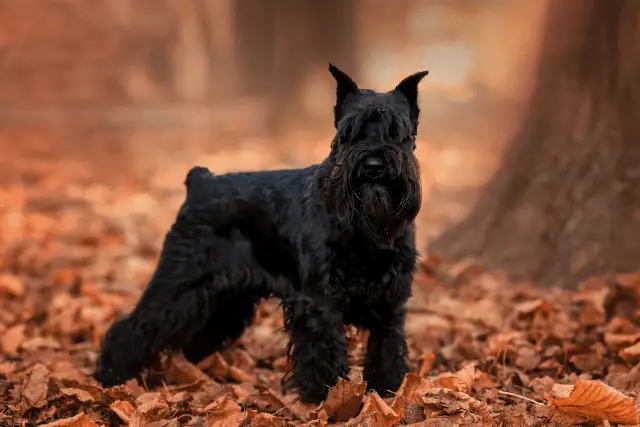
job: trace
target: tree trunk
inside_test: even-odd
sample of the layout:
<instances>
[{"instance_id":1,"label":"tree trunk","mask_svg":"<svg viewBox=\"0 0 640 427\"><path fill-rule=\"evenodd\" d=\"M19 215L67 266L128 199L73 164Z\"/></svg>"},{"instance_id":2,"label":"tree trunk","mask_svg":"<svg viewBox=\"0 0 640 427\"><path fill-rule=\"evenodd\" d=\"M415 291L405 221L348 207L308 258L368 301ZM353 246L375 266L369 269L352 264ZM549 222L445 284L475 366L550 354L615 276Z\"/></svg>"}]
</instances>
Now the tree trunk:
<instances>
[{"instance_id":1,"label":"tree trunk","mask_svg":"<svg viewBox=\"0 0 640 427\"><path fill-rule=\"evenodd\" d=\"M355 4L354 0L275 0L273 4L276 10L275 39L275 57L269 96L270 114L269 123L271 134L276 138L286 135L290 126L301 121L305 122L307 118L303 114L302 92L309 72L315 67L328 67L328 62L339 63L341 68L349 71L350 75L356 75L354 56L355 35L354 30Z\"/></svg>"},{"instance_id":2,"label":"tree trunk","mask_svg":"<svg viewBox=\"0 0 640 427\"><path fill-rule=\"evenodd\" d=\"M572 288L588 276L610 272L623 272L640 269L640 113L640 0L566 0L550 2L536 87L521 129L508 150L502 166L486 186L477 204L467 218L438 237L428 248L452 260L476 256L486 267L503 269L517 280L531 280L545 286L557 285Z\"/></svg>"},{"instance_id":3,"label":"tree trunk","mask_svg":"<svg viewBox=\"0 0 640 427\"><path fill-rule=\"evenodd\" d=\"M235 48L238 58L239 70L241 85L240 90L243 95L263 95L268 92L273 76L274 67L275 17L276 9L273 2L267 1L243 0L236 0L235 26L236 30Z\"/></svg>"}]
</instances>

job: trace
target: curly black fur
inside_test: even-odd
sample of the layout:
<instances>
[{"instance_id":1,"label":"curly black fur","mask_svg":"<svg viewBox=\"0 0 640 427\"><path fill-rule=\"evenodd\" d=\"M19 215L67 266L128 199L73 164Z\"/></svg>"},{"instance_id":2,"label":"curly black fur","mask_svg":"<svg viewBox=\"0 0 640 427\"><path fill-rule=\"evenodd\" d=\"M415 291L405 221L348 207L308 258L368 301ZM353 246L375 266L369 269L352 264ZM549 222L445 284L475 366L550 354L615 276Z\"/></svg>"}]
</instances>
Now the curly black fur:
<instances>
[{"instance_id":1,"label":"curly black fur","mask_svg":"<svg viewBox=\"0 0 640 427\"><path fill-rule=\"evenodd\" d=\"M404 332L405 304L410 295L416 259L413 221L420 208L421 196L418 163L413 153L418 123L417 86L427 72L416 73L403 80L393 91L382 93L360 89L350 77L330 64L330 70L337 82L337 99L334 111L337 132L328 157L320 164L301 169L213 175L207 168L193 167L186 176L186 198L166 236L156 270L132 313L113 324L106 334L94 377L104 385L120 384L154 363L164 349L182 349L189 360L196 362L238 338L252 320L257 302L272 295L282 300L292 362L291 380L305 401L318 402L326 398L328 388L349 371L344 323L370 330L364 376L369 386L383 395L398 388L408 368Z\"/></svg>"}]
</instances>

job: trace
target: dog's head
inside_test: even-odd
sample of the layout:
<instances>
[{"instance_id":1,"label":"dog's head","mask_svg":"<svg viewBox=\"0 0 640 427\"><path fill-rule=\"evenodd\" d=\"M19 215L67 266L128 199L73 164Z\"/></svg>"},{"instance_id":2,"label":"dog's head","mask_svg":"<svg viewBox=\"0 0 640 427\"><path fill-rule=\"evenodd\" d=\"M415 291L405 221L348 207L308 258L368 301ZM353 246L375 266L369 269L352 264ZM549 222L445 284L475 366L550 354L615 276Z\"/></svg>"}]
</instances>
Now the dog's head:
<instances>
[{"instance_id":1,"label":"dog's head","mask_svg":"<svg viewBox=\"0 0 640 427\"><path fill-rule=\"evenodd\" d=\"M337 97L334 109L334 120L336 132L329 156L323 164L322 185L331 205L341 221L350 223L378 244L389 245L413 221L420 209L421 195L419 164L414 154L419 115L418 98L418 85L429 71L419 72L406 77L391 91L382 93L366 89L360 89L353 79L330 63L329 69L337 83Z\"/></svg>"}]
</instances>

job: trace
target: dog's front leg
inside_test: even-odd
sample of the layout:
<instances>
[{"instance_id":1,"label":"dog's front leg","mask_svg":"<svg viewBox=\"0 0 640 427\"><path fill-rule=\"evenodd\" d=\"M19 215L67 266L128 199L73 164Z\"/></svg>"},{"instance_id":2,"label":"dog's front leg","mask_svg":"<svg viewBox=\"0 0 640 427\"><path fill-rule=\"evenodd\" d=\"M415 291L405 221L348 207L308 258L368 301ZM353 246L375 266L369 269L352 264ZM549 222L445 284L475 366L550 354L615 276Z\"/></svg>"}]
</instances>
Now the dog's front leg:
<instances>
[{"instance_id":1,"label":"dog's front leg","mask_svg":"<svg viewBox=\"0 0 640 427\"><path fill-rule=\"evenodd\" d=\"M348 361L347 344L341 316L334 310L306 295L300 294L283 299L283 304L285 315L285 326L290 335L289 349L291 358L292 368L291 380L298 391L302 400L311 403L319 403L327 397L329 387L335 385L339 377L345 377L348 373Z\"/></svg>"},{"instance_id":2,"label":"dog's front leg","mask_svg":"<svg viewBox=\"0 0 640 427\"><path fill-rule=\"evenodd\" d=\"M407 356L408 352L405 338L404 327L406 310L403 304L390 311L378 312L377 321L371 325L367 348L367 352L363 375L369 389L373 389L382 396L386 396L398 389L408 371Z\"/></svg>"}]
</instances>

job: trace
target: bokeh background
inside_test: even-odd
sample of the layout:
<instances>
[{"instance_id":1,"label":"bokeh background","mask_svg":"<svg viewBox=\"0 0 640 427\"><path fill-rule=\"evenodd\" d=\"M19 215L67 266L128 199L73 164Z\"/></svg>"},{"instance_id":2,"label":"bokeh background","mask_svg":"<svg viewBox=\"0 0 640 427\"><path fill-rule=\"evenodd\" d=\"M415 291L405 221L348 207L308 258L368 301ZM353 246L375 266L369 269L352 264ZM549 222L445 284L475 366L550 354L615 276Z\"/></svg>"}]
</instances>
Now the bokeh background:
<instances>
[{"instance_id":1,"label":"bokeh background","mask_svg":"<svg viewBox=\"0 0 640 427\"><path fill-rule=\"evenodd\" d=\"M95 0L89 5L81 0L7 0L0 2L0 170L0 182L23 181L36 186L33 175L36 168L56 168L58 173L73 174L76 182L88 181L114 189L120 186L177 197L162 209L173 214L181 193L184 174L190 165L203 164L216 172L302 166L320 160L326 155L333 131L331 118L335 86L326 66L331 61L356 78L361 86L388 91L405 75L427 68L431 73L421 86L422 114L418 153L423 168L424 208L420 217L420 246L468 213L478 192L500 160L503 149L519 123L519 117L531 91L547 1L473 0L322 0L277 0L261 2L253 0Z\"/></svg>"},{"instance_id":2,"label":"bokeh background","mask_svg":"<svg viewBox=\"0 0 640 427\"><path fill-rule=\"evenodd\" d=\"M417 152L421 165L424 198L418 224L419 261L405 327L412 371L458 393L430 397L411 414L443 425L478 426L480 413L500 426L595 425L568 419L545 396L580 380L597 391L585 393L570 408L600 422L603 412L594 415L593 407L627 413L626 424L637 424L640 383L640 93L640 0L0 0L0 424L52 421L85 414L92 422L78 418L55 426L121 425L138 417L164 425L233 425L233 419L256 425L284 425L284 420L310 421L310 414L291 409L297 395L280 383L289 368L281 312L275 300L261 303L253 322L239 341L195 366L174 353L161 368L119 390L99 387L92 378L102 337L112 323L132 310L155 268L165 235L183 198L185 173L194 165L206 166L216 173L304 166L325 158L333 135L334 81L327 69L330 61L355 78L361 87L390 91L404 76L427 68L430 72L420 85L421 113ZM347 328L353 374L363 365L368 332ZM214 402L232 406L227 416ZM411 399L399 392L394 404ZM371 416L363 411L353 425Z\"/></svg>"}]
</instances>

